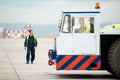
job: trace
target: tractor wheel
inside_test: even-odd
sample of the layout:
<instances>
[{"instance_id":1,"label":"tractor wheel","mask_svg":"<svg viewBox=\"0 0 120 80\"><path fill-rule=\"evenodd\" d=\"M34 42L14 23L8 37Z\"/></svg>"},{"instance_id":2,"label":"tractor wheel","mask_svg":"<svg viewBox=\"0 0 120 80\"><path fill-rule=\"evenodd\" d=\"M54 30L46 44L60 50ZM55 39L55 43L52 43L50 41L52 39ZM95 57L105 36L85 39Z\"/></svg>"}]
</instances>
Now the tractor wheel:
<instances>
[{"instance_id":1,"label":"tractor wheel","mask_svg":"<svg viewBox=\"0 0 120 80\"><path fill-rule=\"evenodd\" d=\"M114 42L110 48L108 55L108 62L109 70L108 71L117 76L120 77L120 39L118 39L118 40Z\"/></svg>"}]
</instances>

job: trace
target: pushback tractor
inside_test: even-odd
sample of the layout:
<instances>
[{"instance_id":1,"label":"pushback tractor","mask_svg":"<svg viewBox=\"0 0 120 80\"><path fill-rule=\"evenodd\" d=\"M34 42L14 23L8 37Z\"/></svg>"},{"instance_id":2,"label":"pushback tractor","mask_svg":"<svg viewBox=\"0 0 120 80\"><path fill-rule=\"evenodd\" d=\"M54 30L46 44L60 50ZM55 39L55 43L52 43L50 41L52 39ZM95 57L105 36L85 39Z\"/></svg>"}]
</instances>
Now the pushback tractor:
<instances>
[{"instance_id":1,"label":"pushback tractor","mask_svg":"<svg viewBox=\"0 0 120 80\"><path fill-rule=\"evenodd\" d=\"M95 10L93 11L63 11L62 14L61 22L59 28L59 35L55 38L54 43L54 49L50 49L48 52L49 60L48 62L50 66L54 65L56 66L56 70L80 70L78 71L85 70L106 70L115 75L119 77L120 77L120 25L118 24L114 24L103 27L105 28L100 29L100 22L99 15L100 17L100 12L99 10Z\"/></svg>"}]
</instances>

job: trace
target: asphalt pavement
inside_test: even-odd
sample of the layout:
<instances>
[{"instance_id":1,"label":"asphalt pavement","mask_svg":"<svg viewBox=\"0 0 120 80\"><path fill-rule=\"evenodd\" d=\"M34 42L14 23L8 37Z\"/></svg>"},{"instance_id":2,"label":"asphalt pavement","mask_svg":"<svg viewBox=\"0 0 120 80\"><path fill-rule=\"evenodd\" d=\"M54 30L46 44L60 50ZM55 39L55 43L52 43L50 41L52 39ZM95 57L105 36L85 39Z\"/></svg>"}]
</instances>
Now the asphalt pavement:
<instances>
[{"instance_id":1,"label":"asphalt pavement","mask_svg":"<svg viewBox=\"0 0 120 80\"><path fill-rule=\"evenodd\" d=\"M54 38L38 38L38 47L36 49L36 57L34 63L35 64L26 64L26 58L25 60L26 54L26 50L24 50L24 39L0 39L0 80L84 80L82 79L87 80L119 80L112 75L106 71L57 71L55 70L55 66L48 66L48 62L47 64L48 58L48 50L53 48L54 44Z\"/></svg>"}]
</instances>

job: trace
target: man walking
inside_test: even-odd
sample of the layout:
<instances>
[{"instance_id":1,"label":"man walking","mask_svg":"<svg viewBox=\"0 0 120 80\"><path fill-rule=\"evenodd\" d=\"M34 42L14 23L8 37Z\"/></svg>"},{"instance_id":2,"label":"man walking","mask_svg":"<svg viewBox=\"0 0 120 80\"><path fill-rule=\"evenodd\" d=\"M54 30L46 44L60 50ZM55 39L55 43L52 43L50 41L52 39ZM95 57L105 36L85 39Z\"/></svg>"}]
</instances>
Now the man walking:
<instances>
[{"instance_id":1,"label":"man walking","mask_svg":"<svg viewBox=\"0 0 120 80\"><path fill-rule=\"evenodd\" d=\"M33 35L33 31L31 30L29 30L29 37L28 35L25 39L24 46L26 50L27 48L26 61L27 61L26 64L29 64L30 56L31 53L31 63L32 65L35 58L35 50L37 46L37 41L36 36Z\"/></svg>"}]
</instances>

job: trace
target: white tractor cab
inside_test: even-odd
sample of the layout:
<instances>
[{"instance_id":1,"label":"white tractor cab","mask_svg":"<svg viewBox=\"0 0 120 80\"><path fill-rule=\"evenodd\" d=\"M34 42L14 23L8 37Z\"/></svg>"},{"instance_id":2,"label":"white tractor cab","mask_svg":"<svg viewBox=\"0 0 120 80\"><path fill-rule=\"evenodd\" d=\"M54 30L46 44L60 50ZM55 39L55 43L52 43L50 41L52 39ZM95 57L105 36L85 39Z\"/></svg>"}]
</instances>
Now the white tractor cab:
<instances>
[{"instance_id":1,"label":"white tractor cab","mask_svg":"<svg viewBox=\"0 0 120 80\"><path fill-rule=\"evenodd\" d=\"M113 74L119 76L120 78L120 28L116 28L116 30L113 29L115 29L115 25L110 29L106 29L110 31L108 31L104 30L104 28L100 30L100 23L99 19L100 11L97 10L93 11L63 11L62 14L61 23L59 27L59 33L58 37L55 38L55 47L54 49L50 49L48 53L49 53L49 62L48 60L49 65L56 65L56 70L107 70Z\"/></svg>"}]
</instances>

